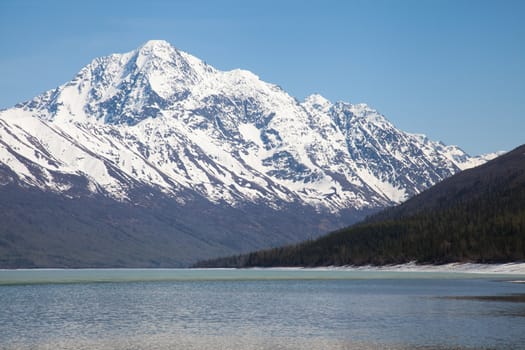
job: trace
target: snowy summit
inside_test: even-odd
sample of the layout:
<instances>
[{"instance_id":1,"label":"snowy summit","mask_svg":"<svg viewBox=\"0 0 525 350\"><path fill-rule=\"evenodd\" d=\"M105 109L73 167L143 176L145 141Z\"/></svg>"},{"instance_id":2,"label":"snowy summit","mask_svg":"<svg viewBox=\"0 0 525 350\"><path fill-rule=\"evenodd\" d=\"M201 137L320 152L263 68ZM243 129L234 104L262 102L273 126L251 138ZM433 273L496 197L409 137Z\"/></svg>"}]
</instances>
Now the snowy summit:
<instances>
[{"instance_id":1,"label":"snowy summit","mask_svg":"<svg viewBox=\"0 0 525 350\"><path fill-rule=\"evenodd\" d=\"M151 40L132 52L97 58L82 69L70 82L0 113L0 184L14 183L72 196L99 194L122 201L133 201L136 188L153 188L183 204L197 195L211 202L234 207L257 204L278 208L293 204L333 213L346 209L374 209L398 203L461 170L485 162L485 158L471 157L458 148L429 140L425 137L397 130L382 114L365 104L335 103L317 94L309 96L304 102L299 102L276 85L261 81L255 74L244 70L220 71L162 40Z\"/></svg>"}]
</instances>

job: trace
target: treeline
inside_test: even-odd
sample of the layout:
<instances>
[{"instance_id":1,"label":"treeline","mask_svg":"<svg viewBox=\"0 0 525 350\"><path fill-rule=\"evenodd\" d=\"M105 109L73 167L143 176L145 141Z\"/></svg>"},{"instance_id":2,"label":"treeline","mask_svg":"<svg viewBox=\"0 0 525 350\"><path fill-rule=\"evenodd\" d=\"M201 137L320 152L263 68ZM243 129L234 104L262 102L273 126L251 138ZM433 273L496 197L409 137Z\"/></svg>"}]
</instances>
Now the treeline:
<instances>
[{"instance_id":1,"label":"treeline","mask_svg":"<svg viewBox=\"0 0 525 350\"><path fill-rule=\"evenodd\" d=\"M460 192L450 203L420 210L405 216L378 221L374 219L329 234L318 239L294 245L201 262L195 265L201 267L246 267L364 265L368 264L379 265L413 262L437 264L452 262L467 262L494 263L516 261L525 261L525 169L514 170L506 177L495 179L476 193ZM521 153L524 164L525 158Z\"/></svg>"}]
</instances>

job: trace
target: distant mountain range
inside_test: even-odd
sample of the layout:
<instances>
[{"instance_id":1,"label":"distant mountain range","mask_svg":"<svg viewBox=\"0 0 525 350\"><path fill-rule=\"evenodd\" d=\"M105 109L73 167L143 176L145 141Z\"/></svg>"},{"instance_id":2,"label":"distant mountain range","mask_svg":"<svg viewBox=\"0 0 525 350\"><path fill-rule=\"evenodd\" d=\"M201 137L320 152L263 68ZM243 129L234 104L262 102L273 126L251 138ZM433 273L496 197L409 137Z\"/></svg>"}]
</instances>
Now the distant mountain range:
<instances>
[{"instance_id":1,"label":"distant mountain range","mask_svg":"<svg viewBox=\"0 0 525 350\"><path fill-rule=\"evenodd\" d=\"M368 264L380 265L405 263L415 261L421 263L475 262L486 263L525 261L525 144L508 153L478 167L464 171L449 178L400 205L385 210L351 227L334 232L316 240L288 246L202 262L196 266L207 267L297 266L359 265Z\"/></svg>"},{"instance_id":2,"label":"distant mountain range","mask_svg":"<svg viewBox=\"0 0 525 350\"><path fill-rule=\"evenodd\" d=\"M0 266L14 267L23 266L173 266L186 265L199 259L284 244L319 235L330 230L352 223L370 213L403 201L461 170L484 163L496 154L472 157L458 148L398 130L383 116L366 104L333 103L318 95L313 95L300 102L275 85L264 82L252 73L244 70L220 71L161 40L152 40L134 51L95 59L66 84L0 113Z\"/></svg>"}]
</instances>

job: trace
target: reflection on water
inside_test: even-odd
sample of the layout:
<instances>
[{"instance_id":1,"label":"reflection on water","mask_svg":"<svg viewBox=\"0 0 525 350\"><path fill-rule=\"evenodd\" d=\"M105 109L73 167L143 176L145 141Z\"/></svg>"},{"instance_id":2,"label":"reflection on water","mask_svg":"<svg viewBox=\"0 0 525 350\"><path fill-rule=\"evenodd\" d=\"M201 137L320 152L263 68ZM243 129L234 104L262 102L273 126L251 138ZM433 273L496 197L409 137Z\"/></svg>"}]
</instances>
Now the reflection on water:
<instances>
[{"instance_id":1,"label":"reflection on water","mask_svg":"<svg viewBox=\"0 0 525 350\"><path fill-rule=\"evenodd\" d=\"M463 300L485 301L506 302L521 303L525 303L525 294L512 294L508 295L493 295L471 296L452 296L446 297L450 299Z\"/></svg>"},{"instance_id":2,"label":"reflection on water","mask_svg":"<svg viewBox=\"0 0 525 350\"><path fill-rule=\"evenodd\" d=\"M505 294L503 295L476 295L450 296L444 297L445 299L461 301L466 301L486 303L490 303L495 302L497 307L486 306L486 313L490 316L496 316L518 318L525 318L525 294ZM501 307L496 303L511 303L510 307ZM524 323L525 328L525 321L521 320L516 320L516 322Z\"/></svg>"},{"instance_id":3,"label":"reflection on water","mask_svg":"<svg viewBox=\"0 0 525 350\"><path fill-rule=\"evenodd\" d=\"M525 342L525 319L515 313L523 304L504 300L481 300L475 296L493 295L497 296L523 293L524 285L481 279L399 278L389 279L387 275L382 278L362 279L266 279L256 278L222 280L198 279L155 281L110 283L43 284L0 285L0 349L261 349L496 349L519 349ZM136 271L137 275L148 272Z\"/></svg>"}]
</instances>

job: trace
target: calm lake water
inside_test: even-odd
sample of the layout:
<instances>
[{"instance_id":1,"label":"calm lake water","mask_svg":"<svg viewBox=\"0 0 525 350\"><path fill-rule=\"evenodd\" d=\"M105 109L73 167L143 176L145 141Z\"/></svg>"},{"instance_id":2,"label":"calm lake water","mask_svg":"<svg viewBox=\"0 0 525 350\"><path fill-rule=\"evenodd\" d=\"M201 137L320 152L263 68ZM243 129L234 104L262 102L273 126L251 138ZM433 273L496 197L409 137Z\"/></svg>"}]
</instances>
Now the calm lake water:
<instances>
[{"instance_id":1,"label":"calm lake water","mask_svg":"<svg viewBox=\"0 0 525 350\"><path fill-rule=\"evenodd\" d=\"M451 273L290 270L30 270L0 271L0 349L426 349L525 349L525 302L501 300L474 297L525 294L525 285L507 282L525 276L482 275Z\"/></svg>"}]
</instances>

